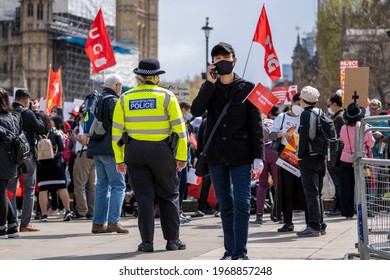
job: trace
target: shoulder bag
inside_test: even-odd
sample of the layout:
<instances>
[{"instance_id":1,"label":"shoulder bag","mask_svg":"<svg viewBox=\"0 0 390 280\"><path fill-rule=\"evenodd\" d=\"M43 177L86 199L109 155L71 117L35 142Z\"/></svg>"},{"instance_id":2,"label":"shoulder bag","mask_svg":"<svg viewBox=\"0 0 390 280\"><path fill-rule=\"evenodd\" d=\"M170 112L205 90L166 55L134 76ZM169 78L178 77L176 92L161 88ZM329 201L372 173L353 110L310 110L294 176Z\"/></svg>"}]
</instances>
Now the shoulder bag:
<instances>
[{"instance_id":1,"label":"shoulder bag","mask_svg":"<svg viewBox=\"0 0 390 280\"><path fill-rule=\"evenodd\" d=\"M195 174L200 177L204 177L208 175L209 175L208 164L207 166L206 157L207 150L211 142L211 140L217 129L217 128L226 112L232 101L233 100L235 95L227 102L227 103L224 107L217 120L211 132L203 149L198 158L198 160L195 167ZM243 86L244 83L241 83L237 92L241 90Z\"/></svg>"}]
</instances>

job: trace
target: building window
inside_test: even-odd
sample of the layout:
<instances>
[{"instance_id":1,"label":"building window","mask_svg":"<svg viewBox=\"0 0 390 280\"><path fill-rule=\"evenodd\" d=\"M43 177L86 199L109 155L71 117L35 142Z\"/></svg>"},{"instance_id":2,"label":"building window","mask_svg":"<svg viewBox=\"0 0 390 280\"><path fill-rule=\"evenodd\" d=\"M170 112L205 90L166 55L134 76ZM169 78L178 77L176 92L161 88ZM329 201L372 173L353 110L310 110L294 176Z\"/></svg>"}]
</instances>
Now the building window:
<instances>
[{"instance_id":1,"label":"building window","mask_svg":"<svg viewBox=\"0 0 390 280\"><path fill-rule=\"evenodd\" d=\"M41 79L38 79L37 82L37 90L38 98L42 97L41 96Z\"/></svg>"},{"instance_id":2,"label":"building window","mask_svg":"<svg viewBox=\"0 0 390 280\"><path fill-rule=\"evenodd\" d=\"M29 79L31 78L27 79L27 85L29 91L31 88L31 79Z\"/></svg>"},{"instance_id":3,"label":"building window","mask_svg":"<svg viewBox=\"0 0 390 280\"><path fill-rule=\"evenodd\" d=\"M44 7L42 2L40 2L37 7L37 19L39 20L43 20L43 13Z\"/></svg>"},{"instance_id":4,"label":"building window","mask_svg":"<svg viewBox=\"0 0 390 280\"><path fill-rule=\"evenodd\" d=\"M30 3L28 3L27 10L27 16L29 17L33 17L33 5L30 1Z\"/></svg>"},{"instance_id":5,"label":"building window","mask_svg":"<svg viewBox=\"0 0 390 280\"><path fill-rule=\"evenodd\" d=\"M30 47L28 50L27 63L27 64L26 68L29 69L30 69L32 56L32 51Z\"/></svg>"},{"instance_id":6,"label":"building window","mask_svg":"<svg viewBox=\"0 0 390 280\"><path fill-rule=\"evenodd\" d=\"M2 38L7 38L8 36L8 24L7 22L3 22L2 27Z\"/></svg>"},{"instance_id":7,"label":"building window","mask_svg":"<svg viewBox=\"0 0 390 280\"><path fill-rule=\"evenodd\" d=\"M37 64L38 62L38 69L41 70L42 70L42 55L40 47L38 50L38 56L37 60L38 58Z\"/></svg>"},{"instance_id":8,"label":"building window","mask_svg":"<svg viewBox=\"0 0 390 280\"><path fill-rule=\"evenodd\" d=\"M3 73L8 73L7 64L5 61L3 64Z\"/></svg>"}]
</instances>

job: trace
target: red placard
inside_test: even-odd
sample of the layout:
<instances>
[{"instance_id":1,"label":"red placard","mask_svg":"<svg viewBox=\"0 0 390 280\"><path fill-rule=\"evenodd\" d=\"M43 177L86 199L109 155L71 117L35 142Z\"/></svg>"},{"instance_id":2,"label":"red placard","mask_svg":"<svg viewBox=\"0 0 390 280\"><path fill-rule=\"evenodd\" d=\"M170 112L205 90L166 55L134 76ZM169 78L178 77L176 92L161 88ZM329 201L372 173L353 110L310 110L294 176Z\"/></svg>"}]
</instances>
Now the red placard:
<instances>
[{"instance_id":1,"label":"red placard","mask_svg":"<svg viewBox=\"0 0 390 280\"><path fill-rule=\"evenodd\" d=\"M258 83L258 84L250 93L247 98L250 101L263 113L267 115L269 111L273 108L278 101L278 98L274 96L271 92L260 83Z\"/></svg>"}]
</instances>

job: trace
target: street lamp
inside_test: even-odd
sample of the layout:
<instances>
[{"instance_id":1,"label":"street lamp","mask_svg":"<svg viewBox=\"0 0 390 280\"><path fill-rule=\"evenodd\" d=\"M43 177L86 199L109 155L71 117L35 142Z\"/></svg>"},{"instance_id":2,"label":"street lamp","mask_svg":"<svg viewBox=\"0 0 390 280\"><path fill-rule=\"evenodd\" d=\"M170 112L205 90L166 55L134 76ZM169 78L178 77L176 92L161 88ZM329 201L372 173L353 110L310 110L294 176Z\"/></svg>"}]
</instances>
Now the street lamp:
<instances>
[{"instance_id":1,"label":"street lamp","mask_svg":"<svg viewBox=\"0 0 390 280\"><path fill-rule=\"evenodd\" d=\"M209 25L209 17L206 17L206 24L200 29L204 30L205 34L206 42L206 72L207 70L209 64L208 61L208 56L209 50L208 52L209 46L209 39L210 31L214 29L210 26ZM205 80L206 78L206 73L205 71L204 75L202 75Z\"/></svg>"}]
</instances>

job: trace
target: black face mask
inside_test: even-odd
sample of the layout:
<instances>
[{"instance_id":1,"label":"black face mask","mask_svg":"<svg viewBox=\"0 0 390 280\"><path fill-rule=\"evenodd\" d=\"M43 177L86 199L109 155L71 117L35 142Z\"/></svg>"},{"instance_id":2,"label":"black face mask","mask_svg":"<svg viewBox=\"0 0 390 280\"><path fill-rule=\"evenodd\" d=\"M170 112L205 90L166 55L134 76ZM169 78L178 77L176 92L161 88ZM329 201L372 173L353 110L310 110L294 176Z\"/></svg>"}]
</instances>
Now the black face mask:
<instances>
[{"instance_id":1,"label":"black face mask","mask_svg":"<svg viewBox=\"0 0 390 280\"><path fill-rule=\"evenodd\" d=\"M216 65L215 69L219 75L224 75L232 73L234 67L233 62L233 61L222 60L214 64Z\"/></svg>"}]
</instances>

